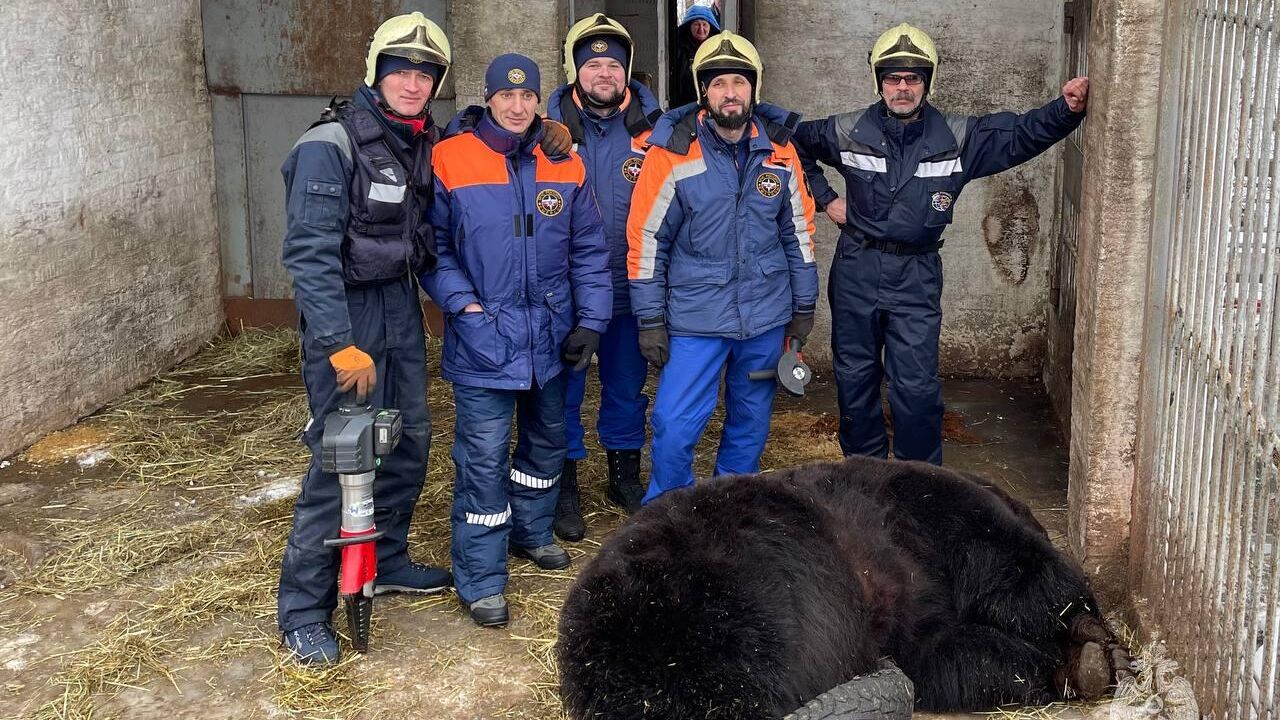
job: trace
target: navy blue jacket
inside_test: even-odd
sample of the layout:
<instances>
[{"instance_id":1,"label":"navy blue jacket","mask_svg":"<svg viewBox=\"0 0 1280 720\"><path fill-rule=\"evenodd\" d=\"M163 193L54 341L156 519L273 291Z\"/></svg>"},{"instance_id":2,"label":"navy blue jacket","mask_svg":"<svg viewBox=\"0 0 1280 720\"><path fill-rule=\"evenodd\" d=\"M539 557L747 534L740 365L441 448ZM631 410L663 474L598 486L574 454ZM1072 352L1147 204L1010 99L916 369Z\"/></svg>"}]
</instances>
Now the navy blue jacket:
<instances>
[{"instance_id":1,"label":"navy blue jacket","mask_svg":"<svg viewBox=\"0 0 1280 720\"><path fill-rule=\"evenodd\" d=\"M343 266L343 242L351 212L350 190L354 173L353 148L350 136L339 122L326 122L312 127L296 142L281 169L285 181L287 222L281 261L292 276L295 304L306 320L306 326L325 352L331 353L354 343L347 303ZM353 96L353 105L370 111L385 127L384 138L406 156L412 156L406 128L395 126L378 107L375 92L362 86ZM407 267L405 277L412 276Z\"/></svg>"},{"instance_id":2,"label":"navy blue jacket","mask_svg":"<svg viewBox=\"0 0 1280 720\"><path fill-rule=\"evenodd\" d=\"M839 196L830 186L816 163L821 162L838 169L846 184L847 222L841 229L852 237L921 245L936 243L953 218L954 205L964 186L973 179L992 175L1032 159L1066 137L1082 122L1086 114L1071 112L1062 96L1044 106L1021 115L1005 112L973 117L945 114L925 103L920 120L904 124L887 114L883 100L866 109L800 124L793 138L819 209Z\"/></svg>"},{"instance_id":3,"label":"navy blue jacket","mask_svg":"<svg viewBox=\"0 0 1280 720\"><path fill-rule=\"evenodd\" d=\"M757 106L746 136L745 165L738 165L739 151L723 141L693 104L666 113L654 127L628 221L628 265L633 311L642 326L664 324L672 334L747 339L789 322L795 313L813 313L819 285L812 242L814 208L790 135L799 117L771 105Z\"/></svg>"},{"instance_id":4,"label":"navy blue jacket","mask_svg":"<svg viewBox=\"0 0 1280 720\"><path fill-rule=\"evenodd\" d=\"M541 132L537 127L522 138L500 128L486 112L472 132L461 132L440 142L434 150L435 196L431 211L438 261L435 271L422 277L422 285L446 314L441 376L457 384L499 389L527 389L545 384L562 372L561 344L575 324L603 334L611 317L611 290L607 266L608 250L603 238L599 212L581 160L575 154L560 162L551 162L537 145ZM463 313L464 307L479 302L484 312Z\"/></svg>"},{"instance_id":5,"label":"navy blue jacket","mask_svg":"<svg viewBox=\"0 0 1280 720\"><path fill-rule=\"evenodd\" d=\"M633 80L628 84L629 94L617 112L604 119L582 108L572 91L574 86L565 85L552 92L547 107L547 114L550 119L566 123L574 136L575 148L586 167L588 181L594 190L603 221L604 233L610 252L609 265L613 283L613 317L630 314L631 308L626 266L628 247L626 235L626 225L633 192L644 156L647 139L659 108L657 100L645 86ZM570 110L572 116L566 119L564 110Z\"/></svg>"}]
</instances>

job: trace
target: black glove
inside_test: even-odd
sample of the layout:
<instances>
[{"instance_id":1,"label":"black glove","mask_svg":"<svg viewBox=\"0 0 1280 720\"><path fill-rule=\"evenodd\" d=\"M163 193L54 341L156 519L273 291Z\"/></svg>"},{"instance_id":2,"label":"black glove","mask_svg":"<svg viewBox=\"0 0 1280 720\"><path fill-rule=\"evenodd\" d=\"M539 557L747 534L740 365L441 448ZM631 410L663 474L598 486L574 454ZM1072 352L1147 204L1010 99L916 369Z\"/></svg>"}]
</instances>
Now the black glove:
<instances>
[{"instance_id":1,"label":"black glove","mask_svg":"<svg viewBox=\"0 0 1280 720\"><path fill-rule=\"evenodd\" d=\"M785 329L785 335L796 339L799 346L803 347L813 329L815 316L811 313L799 313L793 314L792 320L788 323Z\"/></svg>"},{"instance_id":2,"label":"black glove","mask_svg":"<svg viewBox=\"0 0 1280 720\"><path fill-rule=\"evenodd\" d=\"M595 331L579 326L571 331L562 344L562 358L564 362L573 364L572 370L576 372L584 370L589 366L592 357L597 351L599 347L600 335Z\"/></svg>"},{"instance_id":3,"label":"black glove","mask_svg":"<svg viewBox=\"0 0 1280 720\"><path fill-rule=\"evenodd\" d=\"M641 328L639 332L639 344L642 355L648 363L657 368L662 368L667 362L669 358L669 346L668 337L665 325L658 325L650 328Z\"/></svg>"}]
</instances>

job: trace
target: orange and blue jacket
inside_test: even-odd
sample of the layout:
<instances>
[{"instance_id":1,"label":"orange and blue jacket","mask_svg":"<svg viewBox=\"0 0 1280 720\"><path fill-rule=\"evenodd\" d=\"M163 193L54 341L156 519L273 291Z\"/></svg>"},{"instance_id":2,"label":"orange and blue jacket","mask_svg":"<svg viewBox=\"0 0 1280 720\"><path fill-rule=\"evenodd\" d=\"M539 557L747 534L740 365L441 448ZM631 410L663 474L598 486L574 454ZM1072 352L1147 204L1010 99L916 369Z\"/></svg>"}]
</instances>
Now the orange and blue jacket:
<instances>
[{"instance_id":1,"label":"orange and blue jacket","mask_svg":"<svg viewBox=\"0 0 1280 720\"><path fill-rule=\"evenodd\" d=\"M575 325L603 333L611 317L612 295L608 264L609 252L603 236L600 214L581 159L575 154L553 163L536 144L541 133L540 120L522 137L499 127L486 112L472 131L456 134L439 143L433 150L435 194L431 212L438 262L434 272L421 276L423 287L446 314L441 376L455 383L498 389L525 389L546 384L561 372L560 344ZM480 303L484 312L462 313L470 303Z\"/></svg>"},{"instance_id":2,"label":"orange and blue jacket","mask_svg":"<svg viewBox=\"0 0 1280 720\"><path fill-rule=\"evenodd\" d=\"M818 283L813 244L814 205L798 158L789 138L800 116L764 103L754 110L744 167L739 171L736 149L720 139L703 114L688 106L666 113L655 125L633 198L628 221L628 269L632 308L642 328L665 324L670 334L748 339L786 323L797 313L812 313L816 307Z\"/></svg>"}]
</instances>

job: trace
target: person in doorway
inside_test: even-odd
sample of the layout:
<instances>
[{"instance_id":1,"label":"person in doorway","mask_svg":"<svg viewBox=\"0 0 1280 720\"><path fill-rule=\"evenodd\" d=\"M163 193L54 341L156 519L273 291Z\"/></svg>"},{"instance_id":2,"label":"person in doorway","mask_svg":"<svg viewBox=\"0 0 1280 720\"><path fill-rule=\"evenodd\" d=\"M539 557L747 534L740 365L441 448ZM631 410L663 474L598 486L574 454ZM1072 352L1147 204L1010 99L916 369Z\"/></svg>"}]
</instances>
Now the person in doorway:
<instances>
[{"instance_id":1,"label":"person in doorway","mask_svg":"<svg viewBox=\"0 0 1280 720\"><path fill-rule=\"evenodd\" d=\"M677 41L671 68L670 97L669 107L674 108L699 101L699 96L695 81L690 71L694 57L701 45L711 36L721 31L721 25L715 13L709 8L703 5L693 5L686 12L677 29Z\"/></svg>"},{"instance_id":2,"label":"person in doorway","mask_svg":"<svg viewBox=\"0 0 1280 720\"><path fill-rule=\"evenodd\" d=\"M341 493L336 475L321 472L320 449L326 417L338 407L344 393L354 392L357 400L401 411L404 435L392 454L384 458L374 489L376 526L386 534L377 542L378 573L375 592L437 593L451 586L450 574L443 569L413 562L406 551L409 525L424 479L430 437L422 319L415 274L431 271L436 256L424 215L431 202L431 148L438 135L428 108L451 65L450 45L438 25L416 12L391 18L377 29L368 50L364 82L351 101L332 108L298 140L282 167L286 189L287 226L282 259L292 277L302 342L302 372L312 418L302 435L313 456L295 505L293 525L282 561L278 598L278 622L286 646L300 662L323 665L339 662L339 645L329 618L337 603L338 554L323 542L339 535Z\"/></svg>"},{"instance_id":3,"label":"person in doorway","mask_svg":"<svg viewBox=\"0 0 1280 720\"><path fill-rule=\"evenodd\" d=\"M543 569L562 569L571 563L568 553L553 542L552 526L558 481L565 459L564 362L580 372L587 367L609 323L612 305L608 258L598 207L581 159L575 154L549 157L539 145L545 122L535 114L540 98L540 68L526 56L505 53L492 61L485 75L483 111L464 110L455 120L472 128L440 142L433 158L436 197L431 212L439 261L435 272L423 277L424 287L446 315L441 375L453 383L456 417L453 455L456 471L452 517L452 560L458 598L479 626L504 626L509 619L505 591L508 553L531 560ZM519 436L513 457L509 447L514 415Z\"/></svg>"},{"instance_id":4,"label":"person in doorway","mask_svg":"<svg viewBox=\"0 0 1280 720\"><path fill-rule=\"evenodd\" d=\"M631 36L621 24L598 12L573 25L564 42L565 73L569 83L551 93L547 116L566 124L586 166L587 178L597 198L610 251L613 297L612 319L601 340L598 357L601 398L596 430L609 460L607 498L630 514L639 508L644 491L640 479L641 450L645 441L645 422L648 398L643 391L648 369L639 347L637 325L631 311L626 269L627 249L626 222L644 154L646 140L660 112L656 98L640 83L629 79L633 55ZM554 529L559 538L575 542L586 537L579 501L577 464L587 456L581 414L587 371L568 373L564 409L569 452L560 479Z\"/></svg>"},{"instance_id":5,"label":"person in doorway","mask_svg":"<svg viewBox=\"0 0 1280 720\"><path fill-rule=\"evenodd\" d=\"M722 377L725 388L725 424L714 471L716 475L756 473L768 433L777 380L751 380L750 372L777 367L786 337L803 343L812 329L818 284L812 241L814 207L790 136L800 117L760 101L763 66L753 45L743 37L726 32L703 44L691 67L699 90L699 104L670 111L659 120L649 138L650 147L641 170L628 221L628 265L633 313L638 320L641 352L652 365L662 368L652 418L653 470L644 502L693 483L693 452L716 405Z\"/></svg>"},{"instance_id":6,"label":"person in doorway","mask_svg":"<svg viewBox=\"0 0 1280 720\"><path fill-rule=\"evenodd\" d=\"M827 288L832 312L832 348L840 414L839 440L844 453L887 457L888 443L881 403L881 379L887 373L894 431L893 453L896 458L941 464L943 403L939 369L943 233L952 220L955 204L964 186L972 180L1000 172L1036 157L1072 132L1085 118L1089 79L1073 78L1062 87L1062 96L1044 106L1021 115L1005 112L973 117L944 114L927 101L937 81L938 55L931 37L911 25L901 24L880 35L868 59L881 100L867 108L801 124L794 138L817 204L841 230ZM844 199L824 179L819 162L835 167L845 179Z\"/></svg>"}]
</instances>

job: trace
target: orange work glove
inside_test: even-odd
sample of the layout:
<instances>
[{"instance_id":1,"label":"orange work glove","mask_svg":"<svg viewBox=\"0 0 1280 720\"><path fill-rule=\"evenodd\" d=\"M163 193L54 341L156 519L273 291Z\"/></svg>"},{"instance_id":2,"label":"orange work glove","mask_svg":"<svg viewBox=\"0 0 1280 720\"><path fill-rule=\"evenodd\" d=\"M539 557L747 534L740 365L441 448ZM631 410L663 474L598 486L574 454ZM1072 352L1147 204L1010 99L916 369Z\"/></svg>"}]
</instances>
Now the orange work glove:
<instances>
[{"instance_id":1,"label":"orange work glove","mask_svg":"<svg viewBox=\"0 0 1280 720\"><path fill-rule=\"evenodd\" d=\"M345 393L354 387L356 391L356 401L362 404L376 386L376 367L372 358L354 345L350 345L330 355L330 361L335 370L339 390Z\"/></svg>"},{"instance_id":2,"label":"orange work glove","mask_svg":"<svg viewBox=\"0 0 1280 720\"><path fill-rule=\"evenodd\" d=\"M557 156L568 155L573 146L572 137L567 127L559 122L545 118L542 120L543 132L538 144L547 156Z\"/></svg>"}]
</instances>

